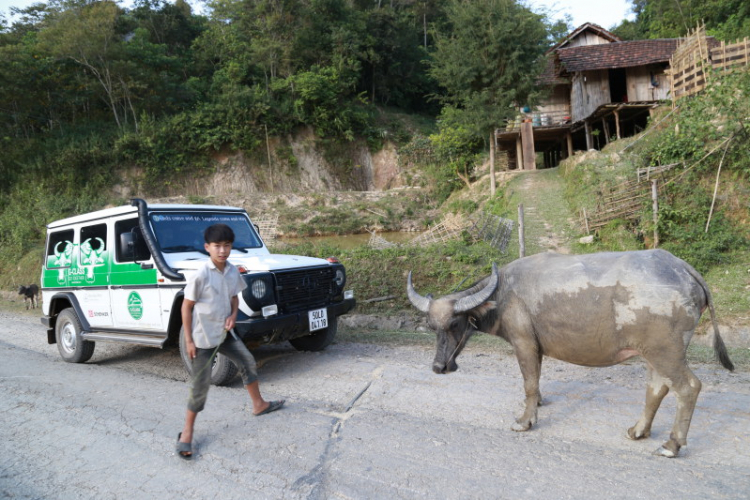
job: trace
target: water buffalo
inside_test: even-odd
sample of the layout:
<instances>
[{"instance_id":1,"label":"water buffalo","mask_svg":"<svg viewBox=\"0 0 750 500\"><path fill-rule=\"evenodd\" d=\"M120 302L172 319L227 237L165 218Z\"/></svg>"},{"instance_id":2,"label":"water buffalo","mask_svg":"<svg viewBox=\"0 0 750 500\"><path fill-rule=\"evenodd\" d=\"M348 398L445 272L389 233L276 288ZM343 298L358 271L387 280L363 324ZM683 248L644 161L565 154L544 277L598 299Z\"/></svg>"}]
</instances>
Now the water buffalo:
<instances>
[{"instance_id":1,"label":"water buffalo","mask_svg":"<svg viewBox=\"0 0 750 500\"><path fill-rule=\"evenodd\" d=\"M711 294L702 276L687 263L663 250L580 255L540 254L517 260L499 269L493 263L493 272L466 290L435 299L419 295L414 289L410 272L407 281L407 293L412 305L426 314L430 327L437 333L437 350L432 369L438 374L457 370L455 361L471 335L478 331L502 337L513 346L524 379L525 411L511 427L516 431L527 431L537 420L537 406L541 404L539 385L542 357L546 355L566 362L593 367L612 366L639 354L647 361L648 373L645 410L637 423L628 430L628 438L637 439L649 437L653 419L663 399L671 388L677 399L676 416L669 439L655 454L674 458L684 445L701 384L686 364L686 350L703 312L708 306L714 331L713 346L721 364L730 371L734 369L717 326Z\"/></svg>"},{"instance_id":2,"label":"water buffalo","mask_svg":"<svg viewBox=\"0 0 750 500\"><path fill-rule=\"evenodd\" d=\"M32 284L28 286L29 287L22 285L19 287L18 294L23 296L26 304L26 309L29 309L29 301L32 309L34 309L38 304L38 298L39 290L37 284Z\"/></svg>"}]
</instances>

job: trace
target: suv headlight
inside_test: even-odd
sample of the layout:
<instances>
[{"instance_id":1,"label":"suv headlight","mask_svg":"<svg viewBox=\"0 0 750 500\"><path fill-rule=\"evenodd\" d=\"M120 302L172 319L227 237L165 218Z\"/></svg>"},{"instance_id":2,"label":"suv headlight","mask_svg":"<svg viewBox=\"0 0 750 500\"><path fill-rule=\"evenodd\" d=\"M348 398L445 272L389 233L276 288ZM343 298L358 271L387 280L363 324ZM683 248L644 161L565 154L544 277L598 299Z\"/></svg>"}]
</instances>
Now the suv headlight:
<instances>
[{"instance_id":1,"label":"suv headlight","mask_svg":"<svg viewBox=\"0 0 750 500\"><path fill-rule=\"evenodd\" d=\"M343 287L346 281L345 273L343 269L337 269L335 275L334 281L336 285L340 288L344 288Z\"/></svg>"},{"instance_id":2,"label":"suv headlight","mask_svg":"<svg viewBox=\"0 0 750 500\"><path fill-rule=\"evenodd\" d=\"M268 286L265 280L261 279L253 280L250 286L251 292L253 297L259 301L263 300L268 292Z\"/></svg>"},{"instance_id":3,"label":"suv headlight","mask_svg":"<svg viewBox=\"0 0 750 500\"><path fill-rule=\"evenodd\" d=\"M335 264L334 269L333 283L336 289L337 294L341 292L346 283L346 272L344 266L340 264Z\"/></svg>"},{"instance_id":4,"label":"suv headlight","mask_svg":"<svg viewBox=\"0 0 750 500\"><path fill-rule=\"evenodd\" d=\"M264 307L276 303L275 293L274 276L270 273L254 273L242 275L248 287L242 292L242 296L246 304L254 311L259 311Z\"/></svg>"}]
</instances>

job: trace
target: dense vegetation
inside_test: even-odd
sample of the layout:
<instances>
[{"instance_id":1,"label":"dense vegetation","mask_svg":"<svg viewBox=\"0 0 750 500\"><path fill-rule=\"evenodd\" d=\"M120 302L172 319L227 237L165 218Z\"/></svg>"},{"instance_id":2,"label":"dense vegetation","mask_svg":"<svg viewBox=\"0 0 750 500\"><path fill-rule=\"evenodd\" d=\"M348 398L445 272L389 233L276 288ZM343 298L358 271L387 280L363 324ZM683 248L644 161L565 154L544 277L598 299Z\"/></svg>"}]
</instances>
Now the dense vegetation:
<instances>
[{"instance_id":1,"label":"dense vegetation","mask_svg":"<svg viewBox=\"0 0 750 500\"><path fill-rule=\"evenodd\" d=\"M371 2L340 0L257 0L209 2L207 15L196 15L185 1L137 0L130 9L111 1L53 0L17 12L12 21L0 18L0 245L4 254L16 257L41 240L44 222L102 205L124 169L137 166L153 196L176 176L194 174L211 167L211 153L222 149L252 151L262 146L266 137L286 134L301 126L311 127L319 137L342 142L365 137L375 148L384 136L407 139L389 124L387 109L427 116L433 123L446 106L444 133L438 154L471 165L471 156L481 145L474 133L487 137L489 124L510 114L512 99L532 98L534 77L551 32L545 15L537 14L511 0L478 0L466 11L462 0L432 0L421 2ZM476 117L478 104L489 106L480 131L461 130ZM526 26L526 37L506 36L500 44L492 38L519 25ZM479 24L486 30L473 39L466 27ZM503 60L502 66L487 64L489 60Z\"/></svg>"},{"instance_id":2,"label":"dense vegetation","mask_svg":"<svg viewBox=\"0 0 750 500\"><path fill-rule=\"evenodd\" d=\"M399 142L403 156L413 155L435 191L432 198L441 201L464 185L457 172L467 177L482 159L492 125L513 114L512 103L533 103L542 91L533 85L546 49L572 28L514 0L438 0L382 2L355 0L210 0L205 14L196 14L184 0L137 0L128 8L111 1L54 0L0 15L0 271L15 272L19 259L34 265L46 221L100 207L112 199L112 188L123 171L136 166L151 194L156 196L171 179L212 169L212 153L221 150L259 151L268 136L281 136L304 126L335 144L364 138L375 149L386 136ZM731 104L737 97L728 90L689 115L687 106L675 136L666 131L640 146L641 163L696 160L721 137L707 137L705 116L732 116L725 130L733 139L726 150L725 175L746 176L744 107ZM680 1L634 0L636 19L614 29L621 36L652 38L683 35L702 18L710 34L729 40L750 34L747 7L740 0ZM745 209L720 207L713 216L711 233L704 235L690 225L707 206L708 176L717 163L705 162L685 175L697 176L671 188L674 192L660 223L665 247L707 243L690 252L710 257L739 244L736 228ZM392 117L407 113L431 124L425 133L416 136ZM740 80L724 87L743 94L748 82Z\"/></svg>"},{"instance_id":3,"label":"dense vegetation","mask_svg":"<svg viewBox=\"0 0 750 500\"><path fill-rule=\"evenodd\" d=\"M693 98L682 100L673 112L666 108L644 135L635 139L614 159L607 156L567 171L568 199L575 210L592 209L603 186L613 187L632 177L636 168L663 165L675 165L659 180L660 188L657 227L655 229L651 199L645 200L638 222L616 220L600 232L601 249L622 250L654 246L654 229L659 238L659 245L691 263L702 272L707 272L713 266L730 262L737 251L747 250L750 233L750 162L746 154L750 144L750 125L746 118L750 109L747 97L750 93L750 72L742 71L726 75L710 73L712 84L705 92Z\"/></svg>"}]
</instances>

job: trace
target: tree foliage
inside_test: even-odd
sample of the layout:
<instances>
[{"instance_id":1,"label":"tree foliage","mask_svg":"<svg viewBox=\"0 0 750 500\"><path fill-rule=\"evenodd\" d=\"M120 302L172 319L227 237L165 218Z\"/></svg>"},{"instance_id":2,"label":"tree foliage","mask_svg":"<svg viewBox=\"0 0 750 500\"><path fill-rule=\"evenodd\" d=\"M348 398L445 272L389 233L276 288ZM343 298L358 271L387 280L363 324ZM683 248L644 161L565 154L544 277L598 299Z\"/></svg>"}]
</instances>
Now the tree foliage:
<instances>
[{"instance_id":1,"label":"tree foliage","mask_svg":"<svg viewBox=\"0 0 750 500\"><path fill-rule=\"evenodd\" d=\"M461 112L450 114L479 137L484 137L503 120L515 114L514 106L528 103L535 98L536 79L542 68L543 55L548 46L548 33L542 17L512 0L451 0L446 7L448 31L437 34L435 50L430 66L430 74L446 90L440 99L451 108Z\"/></svg>"},{"instance_id":2,"label":"tree foliage","mask_svg":"<svg viewBox=\"0 0 750 500\"><path fill-rule=\"evenodd\" d=\"M20 249L34 233L23 229L31 211L52 215L83 208L76 195L97 201L116 180L117 168L138 167L154 190L178 173L201 170L208 165L212 154L223 148L252 150L263 146L266 134L281 135L305 125L330 141L347 141L360 136L377 145L385 136L408 138L401 132L387 135L381 110L387 108L428 117L441 127L431 138L433 178L449 192L472 167L491 130L514 112L513 105L532 104L536 96L535 79L544 50L565 32L567 22L550 23L547 13L535 13L518 0L209 0L205 15L194 12L185 0L136 0L131 4L110 0L51 0L0 14L0 245L11 240ZM620 27L644 38L681 35L703 18L710 33L727 39L748 34L748 7L743 0L635 0L636 20ZM28 207L21 215L12 207ZM52 207L44 196L55 197Z\"/></svg>"},{"instance_id":3,"label":"tree foliage","mask_svg":"<svg viewBox=\"0 0 750 500\"><path fill-rule=\"evenodd\" d=\"M624 39L661 38L672 38L683 37L700 24L705 24L708 33L721 40L732 41L750 36L750 4L744 0L631 0L636 17L634 21L625 21L613 31Z\"/></svg>"}]
</instances>

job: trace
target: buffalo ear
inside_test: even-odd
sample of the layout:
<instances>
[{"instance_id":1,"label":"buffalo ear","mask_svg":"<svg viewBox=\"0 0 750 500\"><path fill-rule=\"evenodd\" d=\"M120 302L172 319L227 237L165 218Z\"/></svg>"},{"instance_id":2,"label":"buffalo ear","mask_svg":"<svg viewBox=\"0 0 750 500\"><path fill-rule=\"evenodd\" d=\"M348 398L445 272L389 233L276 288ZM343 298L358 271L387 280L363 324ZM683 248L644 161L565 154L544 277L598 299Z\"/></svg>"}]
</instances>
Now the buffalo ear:
<instances>
[{"instance_id":1,"label":"buffalo ear","mask_svg":"<svg viewBox=\"0 0 750 500\"><path fill-rule=\"evenodd\" d=\"M486 315L491 311L497 308L497 301L486 301L477 307L472 310L472 315L479 319L483 318Z\"/></svg>"}]
</instances>

